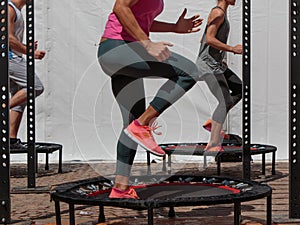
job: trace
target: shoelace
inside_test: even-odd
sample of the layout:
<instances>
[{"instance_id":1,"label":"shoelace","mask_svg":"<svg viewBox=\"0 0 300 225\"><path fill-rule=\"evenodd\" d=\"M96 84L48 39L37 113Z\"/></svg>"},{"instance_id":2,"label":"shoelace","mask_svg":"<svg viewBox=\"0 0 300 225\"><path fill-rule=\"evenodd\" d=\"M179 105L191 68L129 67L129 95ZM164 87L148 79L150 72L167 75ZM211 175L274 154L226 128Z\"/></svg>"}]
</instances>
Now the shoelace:
<instances>
[{"instance_id":1,"label":"shoelace","mask_svg":"<svg viewBox=\"0 0 300 225\"><path fill-rule=\"evenodd\" d=\"M135 199L139 199L139 197L135 191L131 186L128 192L128 196L129 195L135 198Z\"/></svg>"},{"instance_id":2,"label":"shoelace","mask_svg":"<svg viewBox=\"0 0 300 225\"><path fill-rule=\"evenodd\" d=\"M155 133L156 135L160 135L163 133L161 132L160 132L155 131L161 127L163 126L159 126L157 121L154 121L149 127L149 131Z\"/></svg>"}]
</instances>

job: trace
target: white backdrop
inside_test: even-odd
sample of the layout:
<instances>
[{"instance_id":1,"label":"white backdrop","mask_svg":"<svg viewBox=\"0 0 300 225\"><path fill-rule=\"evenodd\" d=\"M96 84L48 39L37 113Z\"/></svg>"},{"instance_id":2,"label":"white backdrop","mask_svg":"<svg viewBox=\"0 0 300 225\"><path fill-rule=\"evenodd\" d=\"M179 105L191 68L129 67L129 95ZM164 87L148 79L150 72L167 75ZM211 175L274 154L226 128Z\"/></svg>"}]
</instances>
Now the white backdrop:
<instances>
[{"instance_id":1,"label":"white backdrop","mask_svg":"<svg viewBox=\"0 0 300 225\"><path fill-rule=\"evenodd\" d=\"M106 19L111 10L114 0L71 0L40 0L35 3L36 38L39 42L39 48L48 51L44 61L36 61L36 70L45 86L45 92L36 101L37 125L37 141L63 143L63 156L65 161L76 160L115 160L116 141L121 129L121 115L111 92L110 81L102 71L97 61L97 50L100 37L103 31ZM288 159L288 29L288 1L280 0L252 0L252 143L261 143L274 145L278 147L277 159ZM193 141L206 142L209 138L208 133L203 130L201 126L210 115L216 103L204 83L200 82L187 94L159 118L162 128L163 135L156 138L159 143L168 142L189 142ZM195 1L187 0L175 1L165 0L165 10L159 19L169 22L175 22L185 6L188 10L188 17L200 12L205 23L209 12L215 1L207 0ZM199 33L185 35L179 35L168 33L150 35L153 40L171 41L174 45L173 50L195 61L199 47L199 40L202 35L205 25ZM241 1L237 1L237 5L229 9L228 14L231 25L229 44L235 45L242 42L241 33L241 22L242 14ZM229 114L225 127L229 133L235 133L241 135L241 102ZM145 80L147 97L150 101L164 79L151 80ZM229 67L241 76L241 56L229 54ZM26 124L23 120L19 136L26 141ZM137 160L145 160L145 152L141 149L138 153ZM21 161L27 158L14 155L12 161ZM57 159L56 155L52 155L53 160Z\"/></svg>"}]
</instances>

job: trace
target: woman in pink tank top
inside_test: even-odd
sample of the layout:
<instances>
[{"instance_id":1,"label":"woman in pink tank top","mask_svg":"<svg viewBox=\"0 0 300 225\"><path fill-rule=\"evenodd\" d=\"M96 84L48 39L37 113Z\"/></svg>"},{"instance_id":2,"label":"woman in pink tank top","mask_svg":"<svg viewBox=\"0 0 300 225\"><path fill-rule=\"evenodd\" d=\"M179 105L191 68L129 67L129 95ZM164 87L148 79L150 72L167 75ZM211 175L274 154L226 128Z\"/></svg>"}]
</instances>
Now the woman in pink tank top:
<instances>
[{"instance_id":1,"label":"woman in pink tank top","mask_svg":"<svg viewBox=\"0 0 300 225\"><path fill-rule=\"evenodd\" d=\"M110 194L109 198L139 198L134 190L129 187L129 178L137 147L139 145L148 151L158 156L163 156L166 154L155 141L152 133L155 131L154 120L188 91L190 90L199 79L199 73L196 65L186 58L169 50L172 44L165 41L153 42L149 37L149 32L160 32L191 33L199 31L202 20L198 14L186 19L185 16L187 12L186 8L175 23L162 22L154 19L163 11L164 5L164 0L116 0L113 8L113 12L108 17L104 32L101 39L98 51L98 60L103 71L111 77L112 91L119 105L122 114L124 130L121 132L117 146L117 153L116 174L114 186ZM147 77L166 78L168 79L165 83L159 90L147 108L145 110L145 97L143 79Z\"/></svg>"}]
</instances>

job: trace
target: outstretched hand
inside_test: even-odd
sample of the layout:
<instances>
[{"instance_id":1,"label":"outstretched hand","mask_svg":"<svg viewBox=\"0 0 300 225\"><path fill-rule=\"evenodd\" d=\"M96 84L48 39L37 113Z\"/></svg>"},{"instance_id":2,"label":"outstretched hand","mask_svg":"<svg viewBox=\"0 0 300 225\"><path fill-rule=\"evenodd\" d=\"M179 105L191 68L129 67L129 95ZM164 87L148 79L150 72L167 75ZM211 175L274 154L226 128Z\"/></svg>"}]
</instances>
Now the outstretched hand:
<instances>
[{"instance_id":1,"label":"outstretched hand","mask_svg":"<svg viewBox=\"0 0 300 225\"><path fill-rule=\"evenodd\" d=\"M175 25L175 32L178 33L192 33L200 31L200 24L201 26L203 19L199 17L201 16L199 14L195 15L190 18L184 19L186 18L184 18L187 12L187 11L186 7L183 12L177 21Z\"/></svg>"}]
</instances>

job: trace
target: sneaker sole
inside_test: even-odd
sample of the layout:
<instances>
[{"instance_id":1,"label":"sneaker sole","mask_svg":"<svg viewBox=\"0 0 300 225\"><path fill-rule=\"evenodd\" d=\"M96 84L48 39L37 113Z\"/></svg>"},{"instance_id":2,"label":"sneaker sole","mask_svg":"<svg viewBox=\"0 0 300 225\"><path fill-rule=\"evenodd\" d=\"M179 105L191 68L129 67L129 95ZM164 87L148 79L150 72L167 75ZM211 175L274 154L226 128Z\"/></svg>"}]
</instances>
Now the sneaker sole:
<instances>
[{"instance_id":1,"label":"sneaker sole","mask_svg":"<svg viewBox=\"0 0 300 225\"><path fill-rule=\"evenodd\" d=\"M128 137L139 145L147 151L157 156L163 157L164 155L165 157L165 152L164 154L160 154L156 152L151 149L148 148L133 135L126 129L128 128L124 129L124 132Z\"/></svg>"}]
</instances>

